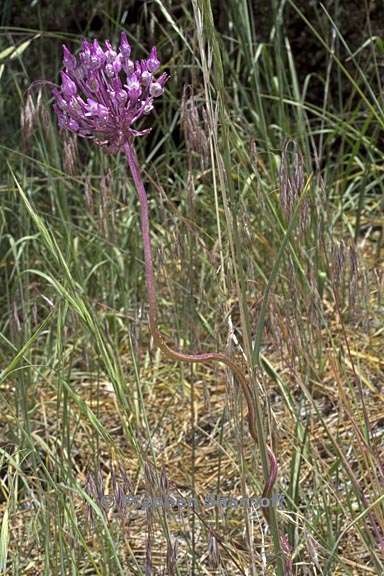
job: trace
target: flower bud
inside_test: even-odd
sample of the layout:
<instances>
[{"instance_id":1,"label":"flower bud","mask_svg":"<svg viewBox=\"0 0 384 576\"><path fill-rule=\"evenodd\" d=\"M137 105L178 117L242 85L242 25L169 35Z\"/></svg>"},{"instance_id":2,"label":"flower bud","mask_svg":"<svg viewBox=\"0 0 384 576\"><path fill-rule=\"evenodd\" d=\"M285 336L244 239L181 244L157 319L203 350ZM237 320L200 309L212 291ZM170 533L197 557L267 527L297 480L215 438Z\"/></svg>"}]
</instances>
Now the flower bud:
<instances>
[{"instance_id":1,"label":"flower bud","mask_svg":"<svg viewBox=\"0 0 384 576\"><path fill-rule=\"evenodd\" d=\"M123 57L127 59L129 58L131 51L131 47L128 41L127 36L125 32L121 32L120 47L120 51Z\"/></svg>"},{"instance_id":2,"label":"flower bud","mask_svg":"<svg viewBox=\"0 0 384 576\"><path fill-rule=\"evenodd\" d=\"M140 84L135 73L128 80L126 86L129 98L134 102L138 99L142 92Z\"/></svg>"},{"instance_id":3,"label":"flower bud","mask_svg":"<svg viewBox=\"0 0 384 576\"><path fill-rule=\"evenodd\" d=\"M92 50L94 55L98 57L101 61L104 61L105 60L105 56L104 52L100 46L97 40L95 39L93 42L91 50Z\"/></svg>"},{"instance_id":4,"label":"flower bud","mask_svg":"<svg viewBox=\"0 0 384 576\"><path fill-rule=\"evenodd\" d=\"M110 42L107 40L105 43L106 49L107 49L105 53L106 60L108 64L113 64L114 61L117 55L117 53L113 48Z\"/></svg>"},{"instance_id":5,"label":"flower bud","mask_svg":"<svg viewBox=\"0 0 384 576\"><path fill-rule=\"evenodd\" d=\"M159 68L160 64L160 62L157 57L157 51L156 47L153 47L151 51L150 55L146 63L148 71L153 72L154 72Z\"/></svg>"},{"instance_id":6,"label":"flower bud","mask_svg":"<svg viewBox=\"0 0 384 576\"><path fill-rule=\"evenodd\" d=\"M106 74L108 78L112 78L116 75L115 74L114 68L112 64L108 63L105 67L105 74Z\"/></svg>"},{"instance_id":7,"label":"flower bud","mask_svg":"<svg viewBox=\"0 0 384 576\"><path fill-rule=\"evenodd\" d=\"M122 60L122 66L127 76L131 75L134 71L134 62L126 57L123 57Z\"/></svg>"},{"instance_id":8,"label":"flower bud","mask_svg":"<svg viewBox=\"0 0 384 576\"><path fill-rule=\"evenodd\" d=\"M122 58L121 54L118 54L114 60L112 64L115 73L117 76L120 72L122 67Z\"/></svg>"},{"instance_id":9,"label":"flower bud","mask_svg":"<svg viewBox=\"0 0 384 576\"><path fill-rule=\"evenodd\" d=\"M164 88L165 85L169 78L169 75L167 73L163 73L157 80L158 83Z\"/></svg>"},{"instance_id":10,"label":"flower bud","mask_svg":"<svg viewBox=\"0 0 384 576\"><path fill-rule=\"evenodd\" d=\"M82 63L86 66L90 64L91 60L91 47L92 45L86 40L84 40L82 44L82 49L80 53L80 59Z\"/></svg>"},{"instance_id":11,"label":"flower bud","mask_svg":"<svg viewBox=\"0 0 384 576\"><path fill-rule=\"evenodd\" d=\"M84 69L82 65L79 65L73 70L72 75L74 78L80 81L84 79L85 74Z\"/></svg>"},{"instance_id":12,"label":"flower bud","mask_svg":"<svg viewBox=\"0 0 384 576\"><path fill-rule=\"evenodd\" d=\"M157 97L163 94L163 88L159 82L153 82L150 86L149 91L150 95L154 97Z\"/></svg>"},{"instance_id":13,"label":"flower bud","mask_svg":"<svg viewBox=\"0 0 384 576\"><path fill-rule=\"evenodd\" d=\"M62 91L64 95L64 96L69 97L73 96L77 94L77 87L76 85L65 72L61 72L62 84Z\"/></svg>"},{"instance_id":14,"label":"flower bud","mask_svg":"<svg viewBox=\"0 0 384 576\"><path fill-rule=\"evenodd\" d=\"M100 68L104 63L106 58L104 52L100 46L97 40L94 40L94 41L91 48L91 57L90 62L93 68Z\"/></svg>"},{"instance_id":15,"label":"flower bud","mask_svg":"<svg viewBox=\"0 0 384 576\"><path fill-rule=\"evenodd\" d=\"M149 85L152 79L152 75L149 71L145 70L144 70L141 75L141 80L144 85L147 86Z\"/></svg>"},{"instance_id":16,"label":"flower bud","mask_svg":"<svg viewBox=\"0 0 384 576\"><path fill-rule=\"evenodd\" d=\"M65 45L63 45L64 57L63 56L64 65L69 72L73 71L76 67L77 61L76 63L76 58L69 50Z\"/></svg>"},{"instance_id":17,"label":"flower bud","mask_svg":"<svg viewBox=\"0 0 384 576\"><path fill-rule=\"evenodd\" d=\"M87 111L84 116L91 117L97 117L105 119L108 117L108 110L104 105L100 104L96 101L91 98L88 98L86 107Z\"/></svg>"},{"instance_id":18,"label":"flower bud","mask_svg":"<svg viewBox=\"0 0 384 576\"><path fill-rule=\"evenodd\" d=\"M124 105L126 102L128 98L128 95L126 91L122 89L116 93L116 97L119 103L120 104Z\"/></svg>"}]
</instances>

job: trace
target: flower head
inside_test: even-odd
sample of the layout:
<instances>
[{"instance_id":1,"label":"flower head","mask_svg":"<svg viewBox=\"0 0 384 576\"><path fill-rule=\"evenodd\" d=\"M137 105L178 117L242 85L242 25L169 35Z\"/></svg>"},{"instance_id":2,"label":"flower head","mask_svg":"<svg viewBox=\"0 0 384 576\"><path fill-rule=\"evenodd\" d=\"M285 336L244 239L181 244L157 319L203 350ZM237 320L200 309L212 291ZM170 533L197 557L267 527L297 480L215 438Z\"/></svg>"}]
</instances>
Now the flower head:
<instances>
[{"instance_id":1,"label":"flower head","mask_svg":"<svg viewBox=\"0 0 384 576\"><path fill-rule=\"evenodd\" d=\"M163 93L165 84L169 77L165 72L156 79L154 75L160 66L156 48L152 48L148 59L134 61L130 59L131 49L126 34L122 32L119 46L116 51L109 41L105 41L105 49L101 47L97 40L91 42L84 40L78 58L64 45L64 69L61 73L61 86L53 90L55 101L54 108L58 118L59 126L74 132L79 136L92 139L112 153L118 152L133 136L146 135L151 129L139 130L132 127L142 116L148 114L153 108L153 100Z\"/></svg>"}]
</instances>

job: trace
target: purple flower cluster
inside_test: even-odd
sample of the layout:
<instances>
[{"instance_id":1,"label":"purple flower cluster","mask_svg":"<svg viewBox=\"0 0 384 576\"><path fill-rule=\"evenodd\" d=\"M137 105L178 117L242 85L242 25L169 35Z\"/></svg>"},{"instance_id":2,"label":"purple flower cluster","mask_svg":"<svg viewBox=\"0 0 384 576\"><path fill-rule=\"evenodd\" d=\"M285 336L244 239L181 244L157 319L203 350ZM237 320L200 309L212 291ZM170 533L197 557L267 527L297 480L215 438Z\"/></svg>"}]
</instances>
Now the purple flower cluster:
<instances>
[{"instance_id":1,"label":"purple flower cluster","mask_svg":"<svg viewBox=\"0 0 384 576\"><path fill-rule=\"evenodd\" d=\"M115 153L134 137L147 134L151 129L137 130L131 126L139 119L153 110L153 99L163 94L165 84L169 76L165 73L156 79L154 75L160 66L155 46L147 59L134 61L130 59L131 49L126 34L122 33L118 50L114 49L109 41L106 41L104 51L96 39L92 43L84 39L78 60L64 44L64 69L61 73L62 82L60 87L53 90L55 101L54 108L58 118L59 126L86 138L90 138L110 152Z\"/></svg>"}]
</instances>

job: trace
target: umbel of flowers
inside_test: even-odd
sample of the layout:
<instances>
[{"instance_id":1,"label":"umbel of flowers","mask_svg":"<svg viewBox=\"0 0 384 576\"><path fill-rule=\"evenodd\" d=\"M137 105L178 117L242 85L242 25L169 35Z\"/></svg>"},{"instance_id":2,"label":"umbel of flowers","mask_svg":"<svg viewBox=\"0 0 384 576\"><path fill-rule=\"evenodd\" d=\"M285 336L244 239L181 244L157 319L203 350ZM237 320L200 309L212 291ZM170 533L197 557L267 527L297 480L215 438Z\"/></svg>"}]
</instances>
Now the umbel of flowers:
<instances>
[{"instance_id":1,"label":"umbel of flowers","mask_svg":"<svg viewBox=\"0 0 384 576\"><path fill-rule=\"evenodd\" d=\"M115 153L122 149L132 136L146 135L151 129L137 130L135 126L138 120L152 111L154 99L162 95L168 76L165 72L156 79L156 73L160 66L155 46L147 59L132 61L131 56L131 47L123 31L118 49L114 49L109 41L105 41L104 50L96 39L92 43L84 39L78 58L64 45L64 69L61 73L61 86L53 90L55 101L54 107L60 127L68 129L82 137L93 139L110 153Z\"/></svg>"}]
</instances>

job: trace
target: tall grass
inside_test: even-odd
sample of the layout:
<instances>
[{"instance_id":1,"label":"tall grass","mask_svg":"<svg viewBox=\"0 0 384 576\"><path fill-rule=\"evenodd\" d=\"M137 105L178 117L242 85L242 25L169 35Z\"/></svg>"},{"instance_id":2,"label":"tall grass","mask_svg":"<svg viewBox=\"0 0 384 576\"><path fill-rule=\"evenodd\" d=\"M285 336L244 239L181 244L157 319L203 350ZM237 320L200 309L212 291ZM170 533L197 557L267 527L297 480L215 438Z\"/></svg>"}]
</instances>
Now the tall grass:
<instances>
[{"instance_id":1,"label":"tall grass","mask_svg":"<svg viewBox=\"0 0 384 576\"><path fill-rule=\"evenodd\" d=\"M83 34L115 39L123 28L142 55L156 42L171 78L149 138L136 141L149 193L162 331L185 352L226 350L248 373L257 412L258 447L248 440L245 405L235 380L220 367L187 366L169 361L153 347L148 331L142 248L136 195L122 157L106 157L85 142L71 143L56 127L45 85L28 90L32 81L57 79L62 40L77 46L81 35L72 29L54 32L57 14L37 4L31 8L31 23L13 26L9 2L2 11L0 43L0 109L2 114L1 257L0 494L0 573L5 574L341 574L381 574L384 570L382 332L383 307L382 126L380 61L383 45L368 26L360 47L351 46L343 31L342 2L335 3L334 12L304 10L295 2L272 2L271 27L263 41L252 3L236 0L226 3L226 19L211 0L195 0L180 7L158 0L135 12L118 3L83 4ZM280 467L275 493L284 495L285 505L274 508L268 527L260 509L207 506L203 498L209 494L242 497L261 494L268 472L266 445L273 445ZM313 40L324 64L316 75L297 67L297 50L288 26L293 17ZM124 502L123 494L186 497L195 493L201 505L188 510L149 507L140 511ZM68 1L59 10L70 19L72 3ZM104 22L101 31L94 31L96 14ZM115 499L111 508L102 497L103 492Z\"/></svg>"}]
</instances>

